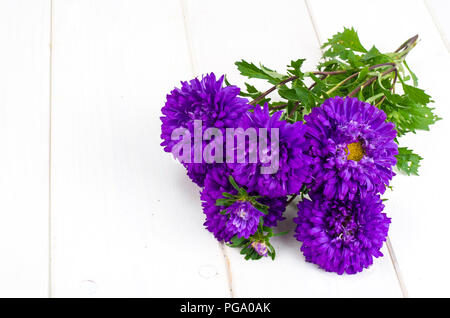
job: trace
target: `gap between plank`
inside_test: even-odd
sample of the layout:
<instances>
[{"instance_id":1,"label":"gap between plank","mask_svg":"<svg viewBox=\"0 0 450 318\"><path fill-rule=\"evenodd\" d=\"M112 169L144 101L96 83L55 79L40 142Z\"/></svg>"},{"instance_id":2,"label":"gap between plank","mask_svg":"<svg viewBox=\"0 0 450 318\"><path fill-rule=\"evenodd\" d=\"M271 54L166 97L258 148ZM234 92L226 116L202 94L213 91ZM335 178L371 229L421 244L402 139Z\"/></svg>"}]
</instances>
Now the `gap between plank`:
<instances>
[{"instance_id":1,"label":"gap between plank","mask_svg":"<svg viewBox=\"0 0 450 318\"><path fill-rule=\"evenodd\" d=\"M400 269L393 247L390 240L388 235L386 241L386 246L388 250L389 256L391 260L397 279L400 289L404 298L408 298L408 294L404 280L402 275ZM311 6L309 4L309 0L304 0L305 5L312 25L317 39L319 44L319 48L323 54L323 51L321 47L322 43L321 39Z\"/></svg>"},{"instance_id":2,"label":"gap between plank","mask_svg":"<svg viewBox=\"0 0 450 318\"><path fill-rule=\"evenodd\" d=\"M227 274L229 290L231 297L231 298L235 298L233 286L233 281L231 268L231 264L227 253L226 246L223 242L218 243L220 244L221 249L224 259L227 272Z\"/></svg>"},{"instance_id":3,"label":"gap between plank","mask_svg":"<svg viewBox=\"0 0 450 318\"><path fill-rule=\"evenodd\" d=\"M179 0L182 12L183 24L184 25L185 37L188 51L191 69L193 76L198 76L197 72L198 68L194 57L192 46L191 36L188 24L187 11L187 7L186 0Z\"/></svg>"},{"instance_id":4,"label":"gap between plank","mask_svg":"<svg viewBox=\"0 0 450 318\"><path fill-rule=\"evenodd\" d=\"M400 287L402 294L404 298L409 298L408 293L399 267L394 251L393 247L390 240L389 236L388 235L386 242L386 244L388 251L390 257L397 277Z\"/></svg>"},{"instance_id":5,"label":"gap between plank","mask_svg":"<svg viewBox=\"0 0 450 318\"><path fill-rule=\"evenodd\" d=\"M304 0L304 1L312 26L315 33L316 38L318 42L319 47L322 53L323 53L321 46L322 46L321 37L319 33L318 28L316 24L315 20L313 16L312 10L309 4L308 0Z\"/></svg>"},{"instance_id":6,"label":"gap between plank","mask_svg":"<svg viewBox=\"0 0 450 318\"><path fill-rule=\"evenodd\" d=\"M186 0L179 0L182 15L185 34L186 43L188 51L191 67L191 71L194 77L197 76L197 72L198 68L194 56L192 46L191 36L190 32L188 19L187 15ZM227 254L226 247L222 242L218 242L224 260L224 264L226 269L227 281L230 294L231 298L234 298L234 291L232 282L232 275L231 266L229 258Z\"/></svg>"},{"instance_id":7,"label":"gap between plank","mask_svg":"<svg viewBox=\"0 0 450 318\"><path fill-rule=\"evenodd\" d=\"M424 2L425 7L426 7L429 14L440 36L440 37L444 44L448 52L450 53L450 44L441 26L433 12L428 3L428 1L424 0L423 0Z\"/></svg>"},{"instance_id":8,"label":"gap between plank","mask_svg":"<svg viewBox=\"0 0 450 318\"><path fill-rule=\"evenodd\" d=\"M52 298L53 294L52 293L52 212L51 214L52 198L51 194L52 190L51 184L52 178L51 170L52 172L52 106L52 98L53 92L52 88L53 60L53 0L50 0L50 10L49 51L49 132L49 163L48 170L49 168L48 185L48 297Z\"/></svg>"}]
</instances>

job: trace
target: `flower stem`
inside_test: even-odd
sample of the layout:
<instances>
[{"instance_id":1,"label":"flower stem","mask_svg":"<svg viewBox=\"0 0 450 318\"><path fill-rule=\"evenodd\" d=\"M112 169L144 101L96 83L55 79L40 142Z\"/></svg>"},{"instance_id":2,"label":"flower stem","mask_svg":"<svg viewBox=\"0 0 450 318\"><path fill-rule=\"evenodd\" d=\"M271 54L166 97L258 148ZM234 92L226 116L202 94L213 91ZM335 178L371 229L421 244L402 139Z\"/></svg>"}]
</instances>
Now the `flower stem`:
<instances>
[{"instance_id":1,"label":"flower stem","mask_svg":"<svg viewBox=\"0 0 450 318\"><path fill-rule=\"evenodd\" d=\"M266 91L249 103L250 105L254 105L272 92L277 89L277 87L287 84L287 83L295 80L298 79L298 76L292 76L280 82L279 84L275 85ZM326 75L324 76L342 74L348 72L347 70L342 70L340 71L332 71L328 72L324 71L319 71L309 72L316 75Z\"/></svg>"},{"instance_id":2,"label":"flower stem","mask_svg":"<svg viewBox=\"0 0 450 318\"><path fill-rule=\"evenodd\" d=\"M378 75L375 75L362 84L357 87L351 92L346 96L351 97L358 93L360 90L374 82L374 81L378 79ZM392 68L382 73L381 76L382 77L390 73L395 71L397 74L397 69L396 67L392 67Z\"/></svg>"},{"instance_id":3,"label":"flower stem","mask_svg":"<svg viewBox=\"0 0 450 318\"><path fill-rule=\"evenodd\" d=\"M300 103L298 101L296 102L295 102L294 106L290 113L288 114L288 118L290 118L297 110Z\"/></svg>"},{"instance_id":4,"label":"flower stem","mask_svg":"<svg viewBox=\"0 0 450 318\"><path fill-rule=\"evenodd\" d=\"M392 54L386 54L393 58L394 62L383 63L371 66L368 68L371 70L381 67L388 66L394 66L380 75L383 76L395 71L395 75L393 85L391 91L396 82L398 74L397 66L405 57L409 52L417 44L418 36L417 34L406 41ZM290 76L266 91L249 103L250 105L254 105L279 87L297 79L298 79L298 76ZM308 72L304 74L322 75L321 81L331 75L344 74L352 70L339 70L337 71L318 71ZM360 74L361 70L358 71L350 75L326 92L327 96L334 91L350 80L356 77ZM357 87L351 92L347 96L351 97L357 93L363 88L374 82L379 76L373 76L365 82ZM278 110L285 108L288 104L278 106L271 108ZM311 90L315 86L316 82L307 89ZM293 110L296 111L297 107ZM289 116L293 113L291 112Z\"/></svg>"},{"instance_id":5,"label":"flower stem","mask_svg":"<svg viewBox=\"0 0 450 318\"><path fill-rule=\"evenodd\" d=\"M326 92L327 96L328 95L338 88L351 79L358 76L360 72L360 71L357 72L351 75ZM396 66L396 64L392 62L388 62L390 63L385 63L374 65L368 68L371 70L381 67L386 66Z\"/></svg>"},{"instance_id":6,"label":"flower stem","mask_svg":"<svg viewBox=\"0 0 450 318\"><path fill-rule=\"evenodd\" d=\"M249 103L251 105L256 105L254 104L261 100L266 96L272 92L279 86L283 85L291 81L298 79L298 76L292 76L280 82L279 84L275 85L263 93L258 97Z\"/></svg>"}]
</instances>

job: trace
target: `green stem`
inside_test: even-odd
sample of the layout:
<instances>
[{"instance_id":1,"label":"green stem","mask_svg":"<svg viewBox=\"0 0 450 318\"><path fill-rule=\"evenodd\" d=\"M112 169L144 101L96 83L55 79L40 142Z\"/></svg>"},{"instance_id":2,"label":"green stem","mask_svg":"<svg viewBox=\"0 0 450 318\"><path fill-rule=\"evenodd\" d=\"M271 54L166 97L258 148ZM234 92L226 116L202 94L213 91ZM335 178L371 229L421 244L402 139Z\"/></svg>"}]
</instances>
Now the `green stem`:
<instances>
[{"instance_id":1,"label":"green stem","mask_svg":"<svg viewBox=\"0 0 450 318\"><path fill-rule=\"evenodd\" d=\"M358 76L360 72L361 71L358 71L337 84L337 85L333 87L325 93L328 95L351 79ZM396 66L396 64L392 62L388 62L390 63L385 63L374 65L368 68L371 70L381 67L388 66Z\"/></svg>"},{"instance_id":2,"label":"green stem","mask_svg":"<svg viewBox=\"0 0 450 318\"><path fill-rule=\"evenodd\" d=\"M378 79L378 75L375 75L362 84L357 87L351 92L346 96L351 97L358 93L360 90L374 82L374 81ZM381 74L381 77L383 77L388 74L395 71L396 73L398 68L394 67L386 71Z\"/></svg>"},{"instance_id":3,"label":"green stem","mask_svg":"<svg viewBox=\"0 0 450 318\"><path fill-rule=\"evenodd\" d=\"M253 105L264 98L264 97L268 95L275 90L280 86L287 84L287 83L295 80L298 79L298 76L292 76L280 82L279 84L275 85L263 93L255 99L248 104ZM342 70L340 71L332 71L328 72L324 71L320 71L308 72L317 75L325 75L323 76L342 74L347 72L347 70Z\"/></svg>"}]
</instances>

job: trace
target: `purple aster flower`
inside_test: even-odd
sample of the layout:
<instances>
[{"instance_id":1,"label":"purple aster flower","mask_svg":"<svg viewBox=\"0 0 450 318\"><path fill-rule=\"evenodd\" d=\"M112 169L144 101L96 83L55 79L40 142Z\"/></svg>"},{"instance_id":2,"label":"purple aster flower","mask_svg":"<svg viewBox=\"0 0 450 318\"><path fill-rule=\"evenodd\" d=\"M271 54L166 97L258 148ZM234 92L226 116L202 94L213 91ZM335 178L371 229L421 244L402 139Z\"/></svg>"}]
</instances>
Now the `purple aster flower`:
<instances>
[{"instance_id":1,"label":"purple aster flower","mask_svg":"<svg viewBox=\"0 0 450 318\"><path fill-rule=\"evenodd\" d=\"M258 202L269 207L267 215L256 213L259 212L249 202L239 203L237 202L228 208L216 205L216 200L223 197L222 193L226 192L235 195L238 193L229 182L228 177L232 171L224 165L217 166L209 170L205 180L205 186L201 193L201 197L203 210L206 216L205 227L220 241L230 242L231 238L235 235L246 237L255 233L258 227L253 225L255 220L263 215L264 225L270 227L276 226L277 222L284 219L283 214L287 202L286 197L271 198L263 197L257 199ZM243 213L239 213L239 207L246 207ZM220 213L225 209L229 210L226 215ZM254 193L248 193L251 195L257 195Z\"/></svg>"},{"instance_id":2,"label":"purple aster flower","mask_svg":"<svg viewBox=\"0 0 450 318\"><path fill-rule=\"evenodd\" d=\"M261 256L267 256L268 254L268 248L265 242L255 241L254 240L251 244L251 247Z\"/></svg>"},{"instance_id":3,"label":"purple aster flower","mask_svg":"<svg viewBox=\"0 0 450 318\"><path fill-rule=\"evenodd\" d=\"M248 238L257 231L258 226L260 219L260 217L264 215L261 211L257 210L249 201L237 201L226 209L229 217L228 221L226 223L226 231L237 235L238 238L243 237Z\"/></svg>"},{"instance_id":4,"label":"purple aster flower","mask_svg":"<svg viewBox=\"0 0 450 318\"><path fill-rule=\"evenodd\" d=\"M253 129L255 134L247 139L241 162L237 161L228 164L233 170L233 176L238 183L246 186L250 190L268 197L279 197L299 192L305 182L310 182L310 157L304 154L308 148L304 138L305 127L301 121L292 124L280 119L282 112L277 112L270 116L267 103L263 108L256 106L253 112L247 112L242 118L238 126L242 128L241 135ZM244 148L237 137L238 143L235 149ZM272 172L267 173L262 170L273 166ZM266 142L261 144L261 138L266 138ZM257 161L251 160L257 156ZM264 163L264 156L267 157ZM278 136L272 134L276 132Z\"/></svg>"},{"instance_id":5,"label":"purple aster flower","mask_svg":"<svg viewBox=\"0 0 450 318\"><path fill-rule=\"evenodd\" d=\"M200 187L204 187L204 182L207 172L210 168L210 166L215 165L217 164L196 163L183 163L184 167L186 168L188 177L196 184Z\"/></svg>"},{"instance_id":6,"label":"purple aster flower","mask_svg":"<svg viewBox=\"0 0 450 318\"><path fill-rule=\"evenodd\" d=\"M386 187L395 174L392 170L396 163L395 155L399 153L395 141L396 133L394 124L386 121L386 114L381 110L367 103L362 102L355 98L348 98L335 97L327 100L319 107L314 108L310 114L305 116L307 131L306 136L311 146L309 153L314 159L312 174L314 181L311 185L313 190L323 189L325 196L330 199L336 197L342 200L347 197L352 199L360 189L361 196L367 193L384 193Z\"/></svg>"},{"instance_id":7,"label":"purple aster flower","mask_svg":"<svg viewBox=\"0 0 450 318\"><path fill-rule=\"evenodd\" d=\"M176 88L167 95L167 99L162 111L161 144L166 152L172 152L173 148L180 140L171 140L172 132L178 128L183 128L189 131L191 138L191 158L190 163L186 162L183 164L187 168L189 177L198 185L203 186L204 177L209 166L214 165L203 162L194 163L194 120L201 120L202 124L201 130L202 136L206 129L214 127L221 129L224 136L225 127L235 127L242 114L246 112L249 108L247 99L239 97L240 88L233 86L223 87L224 75L217 80L213 72L204 76L199 81L198 77L187 82L181 82L181 88ZM202 149L210 142L202 141Z\"/></svg>"},{"instance_id":8,"label":"purple aster flower","mask_svg":"<svg viewBox=\"0 0 450 318\"><path fill-rule=\"evenodd\" d=\"M340 274L353 274L361 271L373 263L373 257L378 257L383 255L380 251L388 232L390 220L382 211L384 207L379 195L368 195L362 199L359 195L352 200L328 200L321 194L311 194L312 201L305 199L298 204L298 217L293 220L297 224L295 237L303 243L301 249L307 261L314 263L326 270Z\"/></svg>"}]
</instances>

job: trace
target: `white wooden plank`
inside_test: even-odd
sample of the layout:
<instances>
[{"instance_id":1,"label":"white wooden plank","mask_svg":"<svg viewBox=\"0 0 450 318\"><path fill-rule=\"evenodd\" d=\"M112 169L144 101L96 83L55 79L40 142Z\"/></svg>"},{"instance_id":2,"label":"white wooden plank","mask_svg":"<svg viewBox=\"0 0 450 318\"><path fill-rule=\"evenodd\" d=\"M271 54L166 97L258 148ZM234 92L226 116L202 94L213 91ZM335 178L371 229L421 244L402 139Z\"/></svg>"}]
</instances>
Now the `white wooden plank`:
<instances>
[{"instance_id":1,"label":"white wooden plank","mask_svg":"<svg viewBox=\"0 0 450 318\"><path fill-rule=\"evenodd\" d=\"M49 123L49 64L50 10L49 1L11 1L0 1L0 40L3 44L0 53L0 147L2 151L0 158L0 252L1 256L0 269L0 297L45 297L48 292L48 235Z\"/></svg>"},{"instance_id":2,"label":"white wooden plank","mask_svg":"<svg viewBox=\"0 0 450 318\"><path fill-rule=\"evenodd\" d=\"M444 42L446 46L448 51L450 51L450 22L448 18L448 14L450 13L450 2L446 0L424 0L427 7L432 17L434 22L440 33L441 37Z\"/></svg>"},{"instance_id":3,"label":"white wooden plank","mask_svg":"<svg viewBox=\"0 0 450 318\"><path fill-rule=\"evenodd\" d=\"M238 1L196 1L188 1L188 23L194 59L198 74L213 71L217 73L226 73L231 82L242 85L243 81L233 63L243 58L257 63L261 62L270 67L283 71L291 59L308 58L305 69L312 69L320 57L320 50L305 3L297 1ZM326 296L353 297L376 296L402 296L387 249L383 248L384 258L376 260L373 267L357 275L351 276L340 276L320 270L314 265L305 262L300 250L300 245L290 234L273 240L278 253L277 258L274 262L266 259L255 262L245 261L236 249L226 248L231 262L234 295L238 297L295 297ZM280 226L280 230L287 229L293 230L294 226L292 219L295 213L295 208L292 204L287 211L287 219ZM255 82L261 86L261 82Z\"/></svg>"},{"instance_id":4,"label":"white wooden plank","mask_svg":"<svg viewBox=\"0 0 450 318\"><path fill-rule=\"evenodd\" d=\"M54 5L54 48L52 205L53 243L53 294L60 297L73 296L161 296L184 297L229 296L225 263L218 243L202 229L203 217L200 206L199 189L188 180L182 167L160 148L160 110L165 101L165 95L181 80L192 78L180 3L176 1L55 1Z\"/></svg>"},{"instance_id":5,"label":"white wooden plank","mask_svg":"<svg viewBox=\"0 0 450 318\"><path fill-rule=\"evenodd\" d=\"M322 37L328 37L344 26L353 26L358 30L363 43L374 44L383 51L394 50L406 39L415 34L419 34L421 40L408 57L409 64L419 77L419 83L434 99L437 114L445 119L434 126L430 132L422 132L401 139L402 144L413 148L425 158L420 169L420 177L396 176L393 181L394 191L388 194L389 200L385 209L392 218L390 236L409 295L414 297L425 296L449 296L450 277L447 273L450 263L450 256L447 252L449 242L447 225L450 221L450 216L447 201L447 181L450 177L450 172L447 168L450 149L446 146L450 137L450 127L447 122L450 115L448 104L448 84L443 75L450 70L449 55L431 18L428 13L427 9L422 1L387 1L365 2L361 7L361 1L309 1ZM383 20L383 17L389 17L389 23L376 23Z\"/></svg>"}]
</instances>

